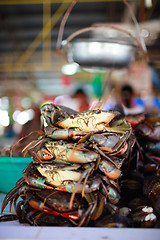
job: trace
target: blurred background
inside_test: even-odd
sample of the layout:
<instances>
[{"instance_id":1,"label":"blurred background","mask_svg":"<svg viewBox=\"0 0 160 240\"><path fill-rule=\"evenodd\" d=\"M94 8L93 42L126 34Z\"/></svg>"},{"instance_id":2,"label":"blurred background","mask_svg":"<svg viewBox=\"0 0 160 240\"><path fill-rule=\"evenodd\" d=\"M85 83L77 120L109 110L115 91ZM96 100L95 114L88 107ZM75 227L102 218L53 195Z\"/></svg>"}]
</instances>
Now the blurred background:
<instances>
[{"instance_id":1,"label":"blurred background","mask_svg":"<svg viewBox=\"0 0 160 240\"><path fill-rule=\"evenodd\" d=\"M132 20L131 13L124 2L119 0L110 1L106 0L100 1L89 1L81 0L77 1L43 0L0 0L0 149L10 146L21 137L32 131L40 129L39 118L40 116L39 109L41 105L47 102L66 103L71 107L76 108L76 104L71 103L71 98L66 98L72 96L75 99L81 99L74 96L76 92L85 92L87 99L83 106L90 107L94 101L101 98L105 86L109 94L114 90L115 98L119 99L121 94L120 90L123 85L130 85L133 89L137 103L146 109L160 111L160 5L160 1L156 0L131 0L127 1L133 12L139 24L138 26ZM106 67L100 65L96 68L92 68L92 63L82 67L78 65L78 61L71 61L65 52L60 53L55 49L62 43L72 34L77 31L88 27L106 25L121 27L129 31L142 43L143 49L147 54L148 63L136 61L136 57L130 64L125 64L121 66L108 64ZM122 35L113 31L103 31L97 27L91 31L87 31L74 38L76 39L80 38L87 39L108 39L118 42ZM75 3L63 25L63 21L65 14L73 2ZM67 54L72 52L72 49L68 48ZM98 48L94 47L90 51L92 52ZM59 96L67 96L65 98Z\"/></svg>"}]
</instances>

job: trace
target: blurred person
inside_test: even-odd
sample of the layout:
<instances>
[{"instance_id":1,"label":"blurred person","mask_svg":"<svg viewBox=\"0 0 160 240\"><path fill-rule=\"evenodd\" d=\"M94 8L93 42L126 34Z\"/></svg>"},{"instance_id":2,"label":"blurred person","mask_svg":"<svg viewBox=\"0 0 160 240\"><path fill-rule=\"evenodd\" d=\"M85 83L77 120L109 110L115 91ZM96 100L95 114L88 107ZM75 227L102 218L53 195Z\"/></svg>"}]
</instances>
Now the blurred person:
<instances>
[{"instance_id":1,"label":"blurred person","mask_svg":"<svg viewBox=\"0 0 160 240\"><path fill-rule=\"evenodd\" d=\"M110 110L116 111L118 115L124 116L133 113L138 113L143 111L143 109L142 108L138 109L136 108L134 94L133 88L129 85L125 84L126 85L123 85L120 91L115 91L115 89L113 89L112 93L107 100L103 108L103 110L107 111Z\"/></svg>"},{"instance_id":2,"label":"blurred person","mask_svg":"<svg viewBox=\"0 0 160 240\"><path fill-rule=\"evenodd\" d=\"M32 120L30 120L23 125L21 130L18 136L17 137L16 142L13 144L12 149L12 155L15 156L23 156L24 154L22 151L30 142L36 139L40 136L40 133L36 131L40 131L41 129L40 114L40 110L38 106L33 106L32 108L34 112L34 116ZM27 156L29 156L28 152L26 155Z\"/></svg>"},{"instance_id":3,"label":"blurred person","mask_svg":"<svg viewBox=\"0 0 160 240\"><path fill-rule=\"evenodd\" d=\"M15 156L19 156L23 157L24 155L24 153L22 151L30 142L36 139L40 136L40 134L39 132L35 132L41 130L40 115L40 111L38 107L37 106L33 106L34 116L32 120L30 120L22 126L22 128L20 132L14 139L14 141L11 146L8 146L8 147L1 150L0 152L0 156L11 156L9 155ZM25 156L29 156L28 152ZM8 128L7 131L8 133Z\"/></svg>"},{"instance_id":4,"label":"blurred person","mask_svg":"<svg viewBox=\"0 0 160 240\"><path fill-rule=\"evenodd\" d=\"M160 79L159 75L156 70L155 65L153 62L149 62L149 68L150 70L152 83L154 90L159 91L160 91Z\"/></svg>"},{"instance_id":5,"label":"blurred person","mask_svg":"<svg viewBox=\"0 0 160 240\"><path fill-rule=\"evenodd\" d=\"M142 100L138 102L136 102L135 94L133 88L129 85L123 85L121 89L121 92L120 101L119 101L124 113L124 115L133 114L138 114L144 112L145 108L144 104ZM118 104L117 105L118 107Z\"/></svg>"},{"instance_id":6,"label":"blurred person","mask_svg":"<svg viewBox=\"0 0 160 240\"><path fill-rule=\"evenodd\" d=\"M21 138L27 135L32 132L37 131L35 130L39 130L41 129L40 116L40 111L39 107L35 106L32 107L32 108L34 112L34 116L32 120L30 120L23 125L22 128L22 129L19 135L18 134L18 138Z\"/></svg>"},{"instance_id":7,"label":"blurred person","mask_svg":"<svg viewBox=\"0 0 160 240\"><path fill-rule=\"evenodd\" d=\"M79 90L78 88L72 96L72 99L77 101L78 103L78 111L85 111L89 109L89 100L87 95L83 89L81 88L79 88Z\"/></svg>"},{"instance_id":8,"label":"blurred person","mask_svg":"<svg viewBox=\"0 0 160 240\"><path fill-rule=\"evenodd\" d=\"M79 88L75 90L75 92L71 95L65 95L56 97L54 101L54 104L61 105L68 107L74 110L79 112L80 111L85 111L89 109L89 100L88 96L85 91L81 88Z\"/></svg>"}]
</instances>

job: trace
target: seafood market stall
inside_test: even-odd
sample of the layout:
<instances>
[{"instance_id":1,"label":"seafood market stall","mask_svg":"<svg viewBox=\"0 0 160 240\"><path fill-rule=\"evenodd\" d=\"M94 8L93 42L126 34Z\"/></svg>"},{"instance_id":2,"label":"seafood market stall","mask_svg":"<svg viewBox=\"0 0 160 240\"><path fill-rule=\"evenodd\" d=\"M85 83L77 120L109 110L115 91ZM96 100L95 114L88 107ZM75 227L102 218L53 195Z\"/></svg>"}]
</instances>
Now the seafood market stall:
<instances>
[{"instance_id":1,"label":"seafood market stall","mask_svg":"<svg viewBox=\"0 0 160 240\"><path fill-rule=\"evenodd\" d=\"M70 35L65 41L60 42L56 50L60 54L64 54L68 62L77 66L87 72L105 72L109 73L97 102L93 104L85 111L78 111L67 106L55 103L59 96L52 101L43 102L39 107L39 120L40 129L31 131L17 140L10 148L7 156L0 157L0 206L1 210L0 223L0 238L4 238L31 239L81 239L140 240L145 236L146 240L152 239L159 240L160 216L160 116L158 111L132 113L128 114L124 111L122 102L118 99L113 108L107 109L105 104L115 88L109 92L111 86L110 79L113 75L114 70L125 69L130 69L133 78L127 78L127 82L138 88L137 92L149 92L151 88L148 71L148 56L144 41L138 31L139 36L135 37L135 33L115 25L105 25L101 26L93 25L93 26L79 30ZM105 38L97 37L86 39L76 37L82 33L90 31L96 31L101 27L107 34L110 30L115 32L112 37L105 36ZM138 86L139 80L136 75L138 71L145 78ZM68 13L68 9L61 23L65 25L63 21ZM138 24L130 12L135 24ZM59 34L63 35L62 27ZM119 37L114 37L117 31ZM19 152L20 144L20 155L16 156Z\"/></svg>"}]
</instances>

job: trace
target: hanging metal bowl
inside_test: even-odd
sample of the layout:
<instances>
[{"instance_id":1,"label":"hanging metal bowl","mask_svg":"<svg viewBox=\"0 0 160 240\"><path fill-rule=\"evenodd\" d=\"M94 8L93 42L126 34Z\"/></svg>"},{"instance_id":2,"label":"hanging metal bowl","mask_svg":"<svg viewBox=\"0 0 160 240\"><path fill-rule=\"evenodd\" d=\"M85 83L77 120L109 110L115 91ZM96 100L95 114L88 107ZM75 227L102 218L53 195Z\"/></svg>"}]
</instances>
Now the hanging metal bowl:
<instances>
[{"instance_id":1,"label":"hanging metal bowl","mask_svg":"<svg viewBox=\"0 0 160 240\"><path fill-rule=\"evenodd\" d=\"M101 68L120 68L127 67L135 60L136 52L141 52L144 56L144 51L139 40L126 30L115 26L105 26L106 30L111 28L124 34L125 38L101 39L95 39L91 38L85 39L78 39L77 37L78 35L87 31L92 31L98 27L93 27L85 28L76 32L71 35L63 42L62 46L67 58L68 62L74 62L80 65L80 67L88 68L92 68L96 67Z\"/></svg>"},{"instance_id":2,"label":"hanging metal bowl","mask_svg":"<svg viewBox=\"0 0 160 240\"><path fill-rule=\"evenodd\" d=\"M90 67L111 68L119 68L128 67L135 59L135 53L137 49L135 45L124 42L100 40L88 39L77 39L72 42L68 43L67 47L66 48L66 52L67 58L69 62L74 62L84 67Z\"/></svg>"}]
</instances>

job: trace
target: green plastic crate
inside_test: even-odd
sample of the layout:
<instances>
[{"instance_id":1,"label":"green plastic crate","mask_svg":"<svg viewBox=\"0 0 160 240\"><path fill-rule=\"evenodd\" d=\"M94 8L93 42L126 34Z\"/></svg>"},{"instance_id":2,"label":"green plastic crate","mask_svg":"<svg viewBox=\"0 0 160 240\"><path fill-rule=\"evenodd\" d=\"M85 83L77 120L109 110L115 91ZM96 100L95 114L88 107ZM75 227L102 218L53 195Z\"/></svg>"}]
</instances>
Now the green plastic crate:
<instances>
[{"instance_id":1,"label":"green plastic crate","mask_svg":"<svg viewBox=\"0 0 160 240\"><path fill-rule=\"evenodd\" d=\"M23 175L22 171L23 171L28 164L32 161L32 158L30 157L9 157L3 156L5 157L0 157L0 192L3 193L8 193L14 186L15 188L16 183Z\"/></svg>"}]
</instances>

